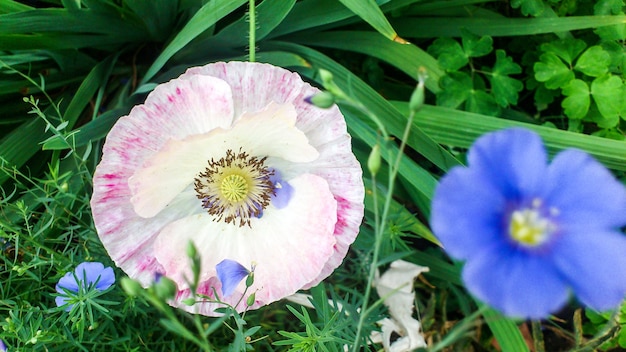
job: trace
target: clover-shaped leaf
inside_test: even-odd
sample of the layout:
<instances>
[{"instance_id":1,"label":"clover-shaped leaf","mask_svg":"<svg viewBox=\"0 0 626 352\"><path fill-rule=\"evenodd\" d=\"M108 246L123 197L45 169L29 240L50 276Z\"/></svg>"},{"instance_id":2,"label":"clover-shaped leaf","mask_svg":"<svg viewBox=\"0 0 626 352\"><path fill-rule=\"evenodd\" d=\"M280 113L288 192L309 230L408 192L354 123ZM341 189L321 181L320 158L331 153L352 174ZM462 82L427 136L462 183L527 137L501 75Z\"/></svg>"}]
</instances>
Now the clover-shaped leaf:
<instances>
[{"instance_id":1,"label":"clover-shaped leaf","mask_svg":"<svg viewBox=\"0 0 626 352\"><path fill-rule=\"evenodd\" d=\"M567 98L564 99L561 104L564 109L564 113L571 119L583 119L588 112L590 104L590 92L587 83L579 79L574 79L567 84L563 89L563 93Z\"/></svg>"},{"instance_id":2,"label":"clover-shaped leaf","mask_svg":"<svg viewBox=\"0 0 626 352\"><path fill-rule=\"evenodd\" d=\"M521 67L517 64L511 58L507 56L504 50L496 50L496 61L490 77L489 77L491 84L492 90L496 103L503 107L506 107L510 104L517 104L518 92L523 89L523 85L519 80L508 77L511 74L518 74L522 72Z\"/></svg>"},{"instance_id":3,"label":"clover-shaped leaf","mask_svg":"<svg viewBox=\"0 0 626 352\"><path fill-rule=\"evenodd\" d=\"M456 108L466 101L473 89L473 85L471 77L467 74L462 72L451 72L440 79L440 84L442 91L437 94L437 105L452 108Z\"/></svg>"},{"instance_id":4,"label":"clover-shaped leaf","mask_svg":"<svg viewBox=\"0 0 626 352\"><path fill-rule=\"evenodd\" d=\"M564 39L546 43L541 45L540 49L546 53L552 53L556 55L562 59L567 63L571 65L576 57L584 50L586 46L585 42L579 39Z\"/></svg>"},{"instance_id":5,"label":"clover-shaped leaf","mask_svg":"<svg viewBox=\"0 0 626 352\"><path fill-rule=\"evenodd\" d=\"M462 28L462 41L464 52L467 57L478 57L486 55L490 53L493 49L493 39L489 36L484 36L480 37Z\"/></svg>"},{"instance_id":6,"label":"clover-shaped leaf","mask_svg":"<svg viewBox=\"0 0 626 352\"><path fill-rule=\"evenodd\" d=\"M485 92L484 90L475 89L468 92L470 93L466 102L465 110L471 112L494 116L499 114L500 110L493 96Z\"/></svg>"},{"instance_id":7,"label":"clover-shaped leaf","mask_svg":"<svg viewBox=\"0 0 626 352\"><path fill-rule=\"evenodd\" d=\"M545 8L545 3L541 0L512 0L510 5L514 8L518 8L521 7L522 14L526 16L530 15L531 16L537 16L541 14Z\"/></svg>"},{"instance_id":8,"label":"clover-shaped leaf","mask_svg":"<svg viewBox=\"0 0 626 352\"><path fill-rule=\"evenodd\" d=\"M540 61L535 63L533 67L535 72L535 79L541 82L545 82L546 87L550 89L555 89L566 86L574 77L574 74L557 55L551 52L547 52L540 56Z\"/></svg>"},{"instance_id":9,"label":"clover-shaped leaf","mask_svg":"<svg viewBox=\"0 0 626 352\"><path fill-rule=\"evenodd\" d=\"M622 8L624 5L622 0L598 0L593 8L595 15L616 15L622 12Z\"/></svg>"},{"instance_id":10,"label":"clover-shaped leaf","mask_svg":"<svg viewBox=\"0 0 626 352\"><path fill-rule=\"evenodd\" d=\"M613 119L620 114L621 111L624 104L623 99L625 90L623 81L617 76L608 75L596 78L591 84L591 94L602 116L607 119Z\"/></svg>"},{"instance_id":11,"label":"clover-shaped leaf","mask_svg":"<svg viewBox=\"0 0 626 352\"><path fill-rule=\"evenodd\" d=\"M594 32L603 40L607 42L626 40L626 24L622 23L614 25L598 27ZM594 6L594 15L624 15L622 9L624 5L622 0L598 0Z\"/></svg>"},{"instance_id":12,"label":"clover-shaped leaf","mask_svg":"<svg viewBox=\"0 0 626 352\"><path fill-rule=\"evenodd\" d=\"M438 59L439 65L444 69L450 71L455 71L468 64L469 60L460 44L455 39L445 38L439 38L433 42L433 43L428 49L429 53Z\"/></svg>"},{"instance_id":13,"label":"clover-shaped leaf","mask_svg":"<svg viewBox=\"0 0 626 352\"><path fill-rule=\"evenodd\" d=\"M574 68L579 71L591 77L598 77L603 75L608 72L608 68L611 62L611 58L608 52L599 46L592 46L585 51L578 59Z\"/></svg>"}]
</instances>

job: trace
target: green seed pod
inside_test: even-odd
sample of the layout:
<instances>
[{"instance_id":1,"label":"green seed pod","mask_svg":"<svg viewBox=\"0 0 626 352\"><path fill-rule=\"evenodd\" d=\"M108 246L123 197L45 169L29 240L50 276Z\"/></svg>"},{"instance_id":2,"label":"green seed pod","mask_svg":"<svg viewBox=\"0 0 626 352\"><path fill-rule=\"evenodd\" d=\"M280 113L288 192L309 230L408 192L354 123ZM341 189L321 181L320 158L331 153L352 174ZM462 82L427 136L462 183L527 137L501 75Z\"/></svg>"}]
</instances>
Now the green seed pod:
<instances>
[{"instance_id":1,"label":"green seed pod","mask_svg":"<svg viewBox=\"0 0 626 352\"><path fill-rule=\"evenodd\" d=\"M425 99L424 85L427 78L427 74L425 68L420 67L418 73L418 83L414 91L411 96L409 103L409 107L411 111L416 112L420 110L423 107Z\"/></svg>"},{"instance_id":2,"label":"green seed pod","mask_svg":"<svg viewBox=\"0 0 626 352\"><path fill-rule=\"evenodd\" d=\"M178 290L175 282L168 278L163 276L153 285L154 291L157 296L158 297L165 300L173 298L176 294Z\"/></svg>"},{"instance_id":3,"label":"green seed pod","mask_svg":"<svg viewBox=\"0 0 626 352\"><path fill-rule=\"evenodd\" d=\"M196 303L196 299L192 297L188 297L190 298L183 299L181 302L186 305L189 306L191 306L195 304Z\"/></svg>"},{"instance_id":4,"label":"green seed pod","mask_svg":"<svg viewBox=\"0 0 626 352\"><path fill-rule=\"evenodd\" d=\"M246 301L247 306L252 306L255 302L255 293L253 293L249 296L248 297Z\"/></svg>"},{"instance_id":5,"label":"green seed pod","mask_svg":"<svg viewBox=\"0 0 626 352\"><path fill-rule=\"evenodd\" d=\"M136 281L128 277L124 277L120 280L120 284L122 288L126 293L127 294L132 297L135 297L140 295L143 289L141 285Z\"/></svg>"},{"instance_id":6,"label":"green seed pod","mask_svg":"<svg viewBox=\"0 0 626 352\"><path fill-rule=\"evenodd\" d=\"M380 145L376 143L372 149L369 155L367 162L367 166L369 170L372 175L376 175L379 170L380 170L381 162Z\"/></svg>"},{"instance_id":7,"label":"green seed pod","mask_svg":"<svg viewBox=\"0 0 626 352\"><path fill-rule=\"evenodd\" d=\"M320 78L322 79L322 83L325 85L332 83L333 79L333 76L331 72L324 69L320 69L319 72Z\"/></svg>"},{"instance_id":8,"label":"green seed pod","mask_svg":"<svg viewBox=\"0 0 626 352\"><path fill-rule=\"evenodd\" d=\"M246 287L251 287L254 282L254 272L250 272L247 277L246 282Z\"/></svg>"},{"instance_id":9,"label":"green seed pod","mask_svg":"<svg viewBox=\"0 0 626 352\"><path fill-rule=\"evenodd\" d=\"M330 108L335 103L335 99L334 95L329 92L325 91L324 91L310 97L306 99L305 100L311 104L316 106L320 108Z\"/></svg>"},{"instance_id":10,"label":"green seed pod","mask_svg":"<svg viewBox=\"0 0 626 352\"><path fill-rule=\"evenodd\" d=\"M193 259L194 258L197 256L197 249L192 241L190 241L188 242L187 251L187 255L188 257Z\"/></svg>"}]
</instances>

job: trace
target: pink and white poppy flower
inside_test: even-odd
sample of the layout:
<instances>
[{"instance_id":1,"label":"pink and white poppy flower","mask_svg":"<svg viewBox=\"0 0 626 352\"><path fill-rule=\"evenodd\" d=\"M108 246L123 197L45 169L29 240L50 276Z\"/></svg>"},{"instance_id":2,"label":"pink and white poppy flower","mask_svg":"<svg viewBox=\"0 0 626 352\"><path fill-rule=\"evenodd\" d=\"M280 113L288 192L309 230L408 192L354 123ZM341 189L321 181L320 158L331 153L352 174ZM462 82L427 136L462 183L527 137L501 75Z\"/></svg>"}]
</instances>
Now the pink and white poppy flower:
<instances>
[{"instance_id":1,"label":"pink and white poppy flower","mask_svg":"<svg viewBox=\"0 0 626 352\"><path fill-rule=\"evenodd\" d=\"M224 259L236 261L247 267L255 266L255 279L241 303L255 291L255 303L249 308L257 308L318 284L340 265L357 234L362 219L364 191L361 168L351 151L351 139L347 132L345 121L338 108L320 109L306 103L304 99L319 92L294 73L268 64L229 62L192 68L178 78L157 86L142 105L137 106L113 126L104 144L102 159L94 174L94 190L91 203L95 225L102 242L115 263L129 275L146 286L152 283L156 272L165 275L176 282L179 291L171 304L196 313L214 316L219 304L205 302L189 307L180 302L191 295L186 279L192 276L186 249L191 240L202 257L199 293L211 297L222 288L214 267ZM232 305L238 303L246 287L241 281L232 294L220 299ZM245 310L245 302L236 309Z\"/></svg>"}]
</instances>

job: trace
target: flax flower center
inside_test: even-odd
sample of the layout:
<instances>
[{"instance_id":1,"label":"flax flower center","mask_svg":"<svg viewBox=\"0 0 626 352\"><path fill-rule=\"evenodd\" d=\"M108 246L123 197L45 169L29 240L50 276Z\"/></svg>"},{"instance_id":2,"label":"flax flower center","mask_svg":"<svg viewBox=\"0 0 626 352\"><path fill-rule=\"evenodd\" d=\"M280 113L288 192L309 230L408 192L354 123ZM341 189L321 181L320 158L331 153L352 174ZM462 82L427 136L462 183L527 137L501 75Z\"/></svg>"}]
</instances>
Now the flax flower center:
<instances>
[{"instance_id":1,"label":"flax flower center","mask_svg":"<svg viewBox=\"0 0 626 352\"><path fill-rule=\"evenodd\" d=\"M535 247L544 243L549 239L551 234L556 231L556 226L549 217L546 217L541 208L541 200L535 199L532 203L531 207L519 209L512 212L510 220L509 231L511 238L520 244L527 247ZM555 209L551 209L550 214L555 215L559 212Z\"/></svg>"},{"instance_id":2,"label":"flax flower center","mask_svg":"<svg viewBox=\"0 0 626 352\"><path fill-rule=\"evenodd\" d=\"M274 186L270 179L274 171L263 164L267 158L250 157L246 152L240 151L236 153L229 149L224 157L217 160L212 159L204 171L199 173L195 179L194 186L197 198L202 201L202 206L210 214L215 216L214 220L230 223L250 226L250 218L255 217L260 217L264 209L269 205L271 197L274 193Z\"/></svg>"}]
</instances>

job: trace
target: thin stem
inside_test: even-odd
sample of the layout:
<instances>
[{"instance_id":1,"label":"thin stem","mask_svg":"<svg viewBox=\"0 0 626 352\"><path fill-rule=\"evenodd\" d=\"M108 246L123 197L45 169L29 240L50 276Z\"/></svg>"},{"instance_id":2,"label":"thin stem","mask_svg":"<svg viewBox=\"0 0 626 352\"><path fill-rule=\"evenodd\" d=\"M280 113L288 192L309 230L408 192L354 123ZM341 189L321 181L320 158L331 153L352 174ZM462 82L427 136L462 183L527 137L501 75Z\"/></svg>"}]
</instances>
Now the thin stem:
<instances>
[{"instance_id":1,"label":"thin stem","mask_svg":"<svg viewBox=\"0 0 626 352\"><path fill-rule=\"evenodd\" d=\"M534 343L535 352L545 352L545 347L541 321L537 320L532 320L531 324L532 328L533 343Z\"/></svg>"},{"instance_id":2,"label":"thin stem","mask_svg":"<svg viewBox=\"0 0 626 352\"><path fill-rule=\"evenodd\" d=\"M411 128L415 113L414 111L411 111L408 118L402 138L400 147L394 163L390 167L389 181L387 195L385 199L382 216L379 221L377 202L376 183L372 185L374 199L375 219L376 217L375 230L375 241L372 260L369 273L367 286L365 290L364 297L353 347L351 351L356 352L359 350L359 341L361 337L362 329L366 318L368 314L368 303L371 293L371 289L378 265L378 259L383 236L383 226L388 216L394 188L395 181L406 144L407 139ZM373 183L376 177L372 177Z\"/></svg>"},{"instance_id":3,"label":"thin stem","mask_svg":"<svg viewBox=\"0 0 626 352\"><path fill-rule=\"evenodd\" d=\"M249 0L249 62L255 62L256 58L255 56L256 42L256 27L255 0Z\"/></svg>"}]
</instances>

